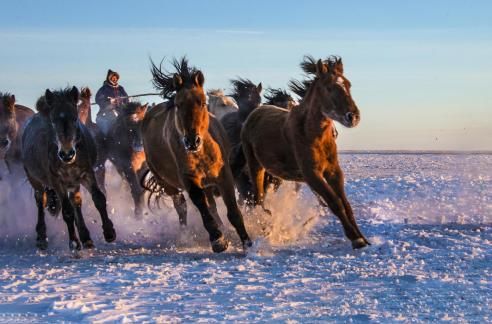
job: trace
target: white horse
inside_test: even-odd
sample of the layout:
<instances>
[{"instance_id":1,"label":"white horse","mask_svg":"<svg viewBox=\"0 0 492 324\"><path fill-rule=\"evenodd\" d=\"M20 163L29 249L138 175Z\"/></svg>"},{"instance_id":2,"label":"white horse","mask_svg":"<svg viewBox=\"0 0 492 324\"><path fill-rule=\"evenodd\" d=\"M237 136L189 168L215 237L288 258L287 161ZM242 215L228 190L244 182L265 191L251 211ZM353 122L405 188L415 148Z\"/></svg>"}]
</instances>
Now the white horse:
<instances>
[{"instance_id":1,"label":"white horse","mask_svg":"<svg viewBox=\"0 0 492 324\"><path fill-rule=\"evenodd\" d=\"M209 112L215 115L219 121L223 116L227 114L238 110L238 106L235 100L231 97L225 96L223 91L219 89L214 89L207 92L208 98L208 108Z\"/></svg>"}]
</instances>

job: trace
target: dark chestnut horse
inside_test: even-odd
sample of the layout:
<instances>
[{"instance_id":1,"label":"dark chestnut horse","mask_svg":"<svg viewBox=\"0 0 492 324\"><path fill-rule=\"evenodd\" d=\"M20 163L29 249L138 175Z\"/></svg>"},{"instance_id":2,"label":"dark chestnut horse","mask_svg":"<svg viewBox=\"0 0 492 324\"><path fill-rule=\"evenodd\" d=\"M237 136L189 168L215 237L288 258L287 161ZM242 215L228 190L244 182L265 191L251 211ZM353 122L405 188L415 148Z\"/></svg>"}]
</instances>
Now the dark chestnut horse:
<instances>
[{"instance_id":1,"label":"dark chestnut horse","mask_svg":"<svg viewBox=\"0 0 492 324\"><path fill-rule=\"evenodd\" d=\"M227 208L227 217L236 230L245 248L252 244L244 225L243 218L236 201L233 179L228 160L228 147L226 135L219 122L208 112L205 94L203 88L204 76L201 71L189 66L186 57L178 61L174 59L173 63L176 73L169 73L162 70L162 66L157 67L152 61L152 72L154 85L161 91L164 98L172 100L173 105L162 104L154 107L147 113L143 120L142 131L143 142L148 166L152 173L152 178L171 196L179 194L181 190L186 190L189 196L201 214L204 225L209 234L209 238L214 252L221 252L227 249L228 244L209 208L214 202L213 194L207 194L207 190L218 190Z\"/></svg>"},{"instance_id":2,"label":"dark chestnut horse","mask_svg":"<svg viewBox=\"0 0 492 324\"><path fill-rule=\"evenodd\" d=\"M101 217L104 236L107 242L115 241L116 234L106 209L106 198L97 185L93 168L96 162L96 146L92 137L88 130L80 121L78 117L77 106L79 99L79 92L77 87L52 92L47 89L44 96L39 99L36 105L38 111L26 126L22 139L22 159L27 177L34 190L35 199L38 208L37 235L37 246L41 249L46 249L48 245L44 215L44 208L48 199L53 204L61 201L62 214L68 228L69 242L70 249L80 249L82 243L85 248L90 248L94 246L82 215L81 208L82 201L80 191L81 184L88 190ZM76 234L75 227L77 227L79 239ZM58 208L49 208L53 211Z\"/></svg>"},{"instance_id":3,"label":"dark chestnut horse","mask_svg":"<svg viewBox=\"0 0 492 324\"><path fill-rule=\"evenodd\" d=\"M304 83L307 87L299 106L295 107L291 111L272 106L264 106L252 112L244 124L241 134L244 153L254 185L254 203L263 205L264 197L264 178L265 170L278 177L287 180L306 182L313 191L320 196L342 223L346 236L351 240L353 248L361 248L369 244L359 229L354 217L352 209L345 194L343 173L339 165L335 140L332 129L334 119L347 127L356 127L360 120L360 112L351 96L349 80L343 75L343 65L341 59L332 57L324 61L320 60L316 61L311 57L306 57L300 67L314 78Z\"/></svg>"},{"instance_id":4,"label":"dark chestnut horse","mask_svg":"<svg viewBox=\"0 0 492 324\"><path fill-rule=\"evenodd\" d=\"M0 93L0 161L4 160L9 172L13 172L14 165L22 166L21 159L21 141L24 125L34 113L31 109L24 106L15 104L15 96L8 93Z\"/></svg>"}]
</instances>

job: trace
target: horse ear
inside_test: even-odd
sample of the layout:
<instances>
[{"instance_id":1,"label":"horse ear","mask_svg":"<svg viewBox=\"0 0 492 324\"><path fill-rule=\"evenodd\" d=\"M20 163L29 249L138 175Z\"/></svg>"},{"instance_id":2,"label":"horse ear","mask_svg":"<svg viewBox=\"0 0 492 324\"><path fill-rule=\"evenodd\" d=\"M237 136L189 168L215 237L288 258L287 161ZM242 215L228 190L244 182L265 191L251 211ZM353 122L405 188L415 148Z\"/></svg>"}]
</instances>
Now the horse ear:
<instances>
[{"instance_id":1,"label":"horse ear","mask_svg":"<svg viewBox=\"0 0 492 324\"><path fill-rule=\"evenodd\" d=\"M70 92L70 94L72 101L76 103L77 104L79 100L79 89L78 91L77 87L73 86Z\"/></svg>"},{"instance_id":2,"label":"horse ear","mask_svg":"<svg viewBox=\"0 0 492 324\"><path fill-rule=\"evenodd\" d=\"M183 83L182 79L179 74L175 73L173 76L173 85L176 90L179 90L181 87Z\"/></svg>"},{"instance_id":3,"label":"horse ear","mask_svg":"<svg viewBox=\"0 0 492 324\"><path fill-rule=\"evenodd\" d=\"M15 102L16 100L14 95L10 95L10 96L6 98L6 102L7 108L9 108L13 109L15 104Z\"/></svg>"},{"instance_id":4,"label":"horse ear","mask_svg":"<svg viewBox=\"0 0 492 324\"><path fill-rule=\"evenodd\" d=\"M262 89L262 83L260 82L257 87L258 92L261 93Z\"/></svg>"},{"instance_id":5,"label":"horse ear","mask_svg":"<svg viewBox=\"0 0 492 324\"><path fill-rule=\"evenodd\" d=\"M87 87L83 87L81 91L80 96L85 99L90 99L91 95L92 95L90 89Z\"/></svg>"},{"instance_id":6,"label":"horse ear","mask_svg":"<svg viewBox=\"0 0 492 324\"><path fill-rule=\"evenodd\" d=\"M143 114L145 114L148 108L148 103L145 103L145 104L141 106L141 110Z\"/></svg>"},{"instance_id":7,"label":"horse ear","mask_svg":"<svg viewBox=\"0 0 492 324\"><path fill-rule=\"evenodd\" d=\"M46 89L45 94L46 103L49 105L52 105L54 100L54 94L48 89Z\"/></svg>"},{"instance_id":8,"label":"horse ear","mask_svg":"<svg viewBox=\"0 0 492 324\"><path fill-rule=\"evenodd\" d=\"M320 76L326 74L328 72L328 68L327 67L323 62L321 59L319 59L316 64L316 72L317 76Z\"/></svg>"},{"instance_id":9,"label":"horse ear","mask_svg":"<svg viewBox=\"0 0 492 324\"><path fill-rule=\"evenodd\" d=\"M196 72L194 78L194 82L196 86L203 87L204 82L204 80L205 82L203 73L200 70Z\"/></svg>"}]
</instances>

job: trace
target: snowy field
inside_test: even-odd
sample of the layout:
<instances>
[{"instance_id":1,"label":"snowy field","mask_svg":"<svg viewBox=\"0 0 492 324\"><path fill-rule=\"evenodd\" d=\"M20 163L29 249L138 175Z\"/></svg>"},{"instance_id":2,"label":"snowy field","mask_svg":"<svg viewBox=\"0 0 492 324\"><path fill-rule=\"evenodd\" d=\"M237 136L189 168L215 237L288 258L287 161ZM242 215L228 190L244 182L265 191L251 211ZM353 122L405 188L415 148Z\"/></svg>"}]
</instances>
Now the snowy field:
<instances>
[{"instance_id":1,"label":"snowy field","mask_svg":"<svg viewBox=\"0 0 492 324\"><path fill-rule=\"evenodd\" d=\"M293 184L285 184L277 194L268 196L267 204L274 213L270 220L258 211L244 213L248 228L255 241L255 247L246 254L242 254L237 236L227 224L226 236L234 242L227 252L219 255L212 253L197 211L189 206L190 227L184 231L179 230L176 213L169 207L147 212L143 220L133 219L128 189L112 171L109 183L108 207L118 235L116 243L108 244L103 241L99 218L89 197L84 192L84 213L97 249L78 253L69 252L65 222L47 215L50 248L44 253L37 252L34 246L36 213L31 190L27 183L5 178L0 184L0 322L38 322L61 321L78 322L129 321L133 322L248 321L279 321L416 322L439 321L464 322L491 322L492 315L492 155L480 154L457 155L443 154L343 154L340 159L346 175L346 189L362 230L373 245L355 252L343 235L339 222L327 211L318 206L316 200L305 186L296 195ZM267 238L260 238L259 218L270 223L274 232ZM224 209L221 201L219 212L224 216Z\"/></svg>"}]
</instances>

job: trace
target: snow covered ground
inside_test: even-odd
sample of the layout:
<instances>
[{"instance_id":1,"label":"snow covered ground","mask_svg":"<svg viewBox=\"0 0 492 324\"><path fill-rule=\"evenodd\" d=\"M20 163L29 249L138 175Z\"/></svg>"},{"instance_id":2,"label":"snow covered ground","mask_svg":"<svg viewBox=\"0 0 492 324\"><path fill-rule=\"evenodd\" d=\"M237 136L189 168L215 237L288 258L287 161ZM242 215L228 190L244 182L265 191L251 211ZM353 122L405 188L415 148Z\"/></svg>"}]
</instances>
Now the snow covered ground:
<instances>
[{"instance_id":1,"label":"snow covered ground","mask_svg":"<svg viewBox=\"0 0 492 324\"><path fill-rule=\"evenodd\" d=\"M255 238L255 247L245 255L241 252L236 234L229 228L226 234L234 244L226 253L212 254L197 211L189 206L190 227L180 232L176 213L169 207L148 212L142 220L133 219L128 191L113 172L109 183L109 209L118 234L117 243L104 243L99 219L86 193L84 210L97 250L75 254L69 251L65 225L61 219L48 218L49 250L43 254L34 249L36 209L28 183L13 183L5 178L0 185L0 322L91 321L146 321L150 322L229 321L379 321L384 322L415 321L492 322L492 155L408 154L343 154L340 159L346 175L346 189L361 228L373 245L365 249L354 251L344 237L339 222L327 211L319 207L314 197L305 186L297 196L291 184L286 184L277 194L269 196L267 204L272 210L272 235L267 239L260 237L259 219L268 221L261 212L245 213L248 229ZM221 201L219 212L224 216L224 209Z\"/></svg>"}]
</instances>

